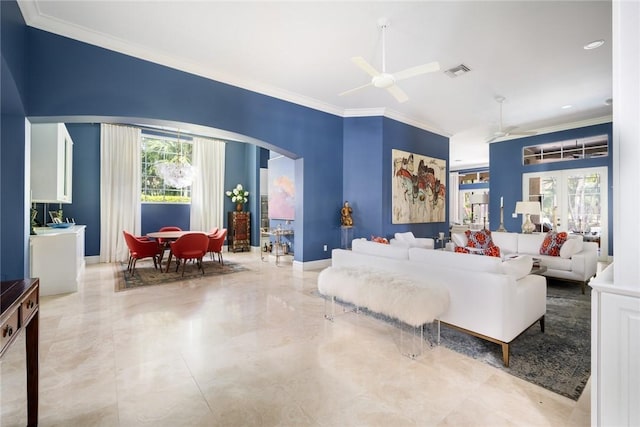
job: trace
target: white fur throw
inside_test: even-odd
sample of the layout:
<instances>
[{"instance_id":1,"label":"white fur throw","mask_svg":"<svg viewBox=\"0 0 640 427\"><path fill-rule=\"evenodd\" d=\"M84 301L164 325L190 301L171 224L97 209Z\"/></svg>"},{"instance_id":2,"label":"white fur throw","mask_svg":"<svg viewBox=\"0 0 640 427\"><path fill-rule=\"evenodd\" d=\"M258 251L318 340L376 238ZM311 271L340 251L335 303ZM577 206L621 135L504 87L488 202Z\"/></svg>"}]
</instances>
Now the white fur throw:
<instances>
[{"instance_id":1,"label":"white fur throw","mask_svg":"<svg viewBox=\"0 0 640 427\"><path fill-rule=\"evenodd\" d=\"M318 289L321 294L328 296L333 296L340 300L401 321L415 327L431 322L449 307L449 294L447 289L433 278L425 279L423 284L409 278L387 272L377 271L367 268L350 268L328 267L319 274L318 281Z\"/></svg>"}]
</instances>

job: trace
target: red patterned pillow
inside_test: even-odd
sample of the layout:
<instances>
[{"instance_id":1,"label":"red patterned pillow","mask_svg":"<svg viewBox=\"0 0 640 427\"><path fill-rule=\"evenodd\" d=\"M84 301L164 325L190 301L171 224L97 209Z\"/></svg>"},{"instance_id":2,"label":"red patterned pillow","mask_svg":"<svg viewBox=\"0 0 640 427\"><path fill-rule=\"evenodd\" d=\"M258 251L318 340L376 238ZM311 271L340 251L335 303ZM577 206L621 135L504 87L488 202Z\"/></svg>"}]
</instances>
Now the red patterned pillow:
<instances>
[{"instance_id":1,"label":"red patterned pillow","mask_svg":"<svg viewBox=\"0 0 640 427\"><path fill-rule=\"evenodd\" d=\"M491 233L489 230L484 229L477 231L466 230L465 233L467 237L467 247L482 249L487 249L487 248L495 246L492 240Z\"/></svg>"},{"instance_id":2,"label":"red patterned pillow","mask_svg":"<svg viewBox=\"0 0 640 427\"><path fill-rule=\"evenodd\" d=\"M560 250L562 246L568 237L566 232L562 232L558 233L551 231L547 233L541 246L539 252L542 255L556 256L560 256Z\"/></svg>"},{"instance_id":3,"label":"red patterned pillow","mask_svg":"<svg viewBox=\"0 0 640 427\"><path fill-rule=\"evenodd\" d=\"M372 235L371 237L371 241L384 244L389 244L389 240L383 237L377 237Z\"/></svg>"},{"instance_id":4,"label":"red patterned pillow","mask_svg":"<svg viewBox=\"0 0 640 427\"><path fill-rule=\"evenodd\" d=\"M501 256L500 252L500 248L494 245L485 249L477 250L471 250L467 248L463 247L456 246L454 249L455 252L460 253L483 255L497 257Z\"/></svg>"}]
</instances>

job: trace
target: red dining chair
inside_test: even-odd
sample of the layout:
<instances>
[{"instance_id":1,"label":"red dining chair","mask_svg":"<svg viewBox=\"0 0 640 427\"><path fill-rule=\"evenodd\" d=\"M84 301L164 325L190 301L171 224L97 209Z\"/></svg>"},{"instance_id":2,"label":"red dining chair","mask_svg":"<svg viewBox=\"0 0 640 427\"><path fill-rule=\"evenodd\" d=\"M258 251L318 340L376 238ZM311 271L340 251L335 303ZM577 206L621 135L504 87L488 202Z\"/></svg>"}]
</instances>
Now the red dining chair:
<instances>
[{"instance_id":1,"label":"red dining chair","mask_svg":"<svg viewBox=\"0 0 640 427\"><path fill-rule=\"evenodd\" d=\"M209 242L207 252L209 252L213 261L214 258L214 254L218 254L218 262L224 265L222 257L222 249L227 233L227 228L222 228L224 229L219 230L215 233L209 235Z\"/></svg>"},{"instance_id":2,"label":"red dining chair","mask_svg":"<svg viewBox=\"0 0 640 427\"><path fill-rule=\"evenodd\" d=\"M168 249L170 249L170 243L174 240L172 239L160 238L156 239L162 248L162 254L160 258L160 262L161 261L164 255L164 251ZM161 227L158 231L162 232L163 231L182 231L181 227L175 226L163 226L165 227Z\"/></svg>"},{"instance_id":3,"label":"red dining chair","mask_svg":"<svg viewBox=\"0 0 640 427\"><path fill-rule=\"evenodd\" d=\"M127 231L123 230L124 238L129 250L129 260L127 269L133 276L137 260L152 257L154 264L154 268L158 268L161 252L162 250L159 244L155 241L142 238L138 238Z\"/></svg>"},{"instance_id":4,"label":"red dining chair","mask_svg":"<svg viewBox=\"0 0 640 427\"><path fill-rule=\"evenodd\" d=\"M202 270L202 274L204 274L204 268L201 260L208 250L209 239L208 235L204 233L187 233L179 238L175 241L170 243L170 250L167 268L167 272L170 265L172 257L175 256L177 260L176 271L177 272L181 262L182 264L182 276L184 276L185 265L188 260L196 260L198 267Z\"/></svg>"}]
</instances>

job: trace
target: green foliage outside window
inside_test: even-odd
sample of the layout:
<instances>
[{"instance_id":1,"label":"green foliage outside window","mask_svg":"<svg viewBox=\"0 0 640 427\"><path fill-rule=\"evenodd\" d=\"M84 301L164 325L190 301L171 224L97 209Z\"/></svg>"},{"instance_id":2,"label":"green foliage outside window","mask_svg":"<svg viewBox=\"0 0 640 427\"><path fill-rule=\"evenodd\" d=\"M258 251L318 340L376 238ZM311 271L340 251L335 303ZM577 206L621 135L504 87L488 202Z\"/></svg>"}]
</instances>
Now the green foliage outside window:
<instances>
[{"instance_id":1,"label":"green foliage outside window","mask_svg":"<svg viewBox=\"0 0 640 427\"><path fill-rule=\"evenodd\" d=\"M177 162L185 160L191 164L192 154L192 143L168 137L161 137L157 136L143 135L142 140L142 177L141 202L172 203L190 203L191 187L177 188L170 185L159 175L156 165L162 162Z\"/></svg>"}]
</instances>

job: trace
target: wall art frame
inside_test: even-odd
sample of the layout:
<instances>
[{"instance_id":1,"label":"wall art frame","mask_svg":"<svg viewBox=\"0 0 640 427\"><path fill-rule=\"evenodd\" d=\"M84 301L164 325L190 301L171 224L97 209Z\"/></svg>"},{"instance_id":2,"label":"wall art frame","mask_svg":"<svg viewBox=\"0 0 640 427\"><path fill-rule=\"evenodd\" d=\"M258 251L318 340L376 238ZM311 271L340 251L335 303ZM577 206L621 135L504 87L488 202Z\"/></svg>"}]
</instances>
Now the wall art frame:
<instances>
[{"instance_id":1,"label":"wall art frame","mask_svg":"<svg viewBox=\"0 0 640 427\"><path fill-rule=\"evenodd\" d=\"M446 217L446 160L408 152L392 148L392 204L392 224L445 222Z\"/></svg>"}]
</instances>

